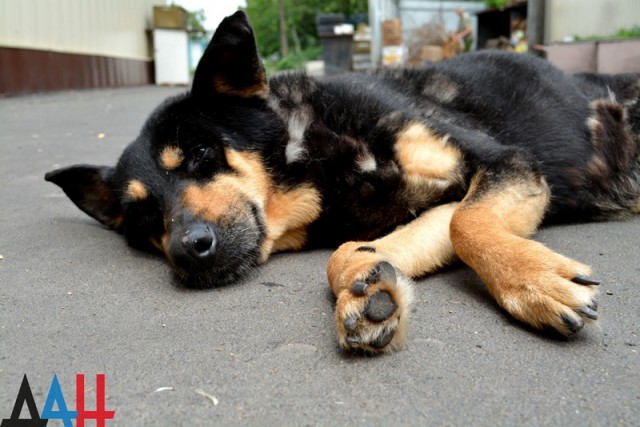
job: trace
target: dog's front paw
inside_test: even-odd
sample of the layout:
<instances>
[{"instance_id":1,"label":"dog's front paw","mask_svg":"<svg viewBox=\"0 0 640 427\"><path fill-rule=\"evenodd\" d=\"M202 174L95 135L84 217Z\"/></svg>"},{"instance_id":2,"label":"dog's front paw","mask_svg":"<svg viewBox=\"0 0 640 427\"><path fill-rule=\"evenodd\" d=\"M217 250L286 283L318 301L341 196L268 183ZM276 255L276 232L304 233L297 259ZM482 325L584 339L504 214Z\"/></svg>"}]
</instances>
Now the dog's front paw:
<instances>
[{"instance_id":1,"label":"dog's front paw","mask_svg":"<svg viewBox=\"0 0 640 427\"><path fill-rule=\"evenodd\" d=\"M370 353L380 353L399 349L404 343L408 318L408 307L412 299L412 289L410 281L396 271L392 265L385 261L374 261L359 273L354 275L350 285L345 287L338 295L335 316L339 344L343 348L349 350L363 350Z\"/></svg>"},{"instance_id":2,"label":"dog's front paw","mask_svg":"<svg viewBox=\"0 0 640 427\"><path fill-rule=\"evenodd\" d=\"M590 268L554 252L536 242L529 242L526 248L518 252L518 258L512 260L513 264L499 270L488 282L495 281L491 287L499 304L514 316L538 329L552 329L566 336L574 334L583 328L586 322L597 320L597 282L589 277Z\"/></svg>"}]
</instances>

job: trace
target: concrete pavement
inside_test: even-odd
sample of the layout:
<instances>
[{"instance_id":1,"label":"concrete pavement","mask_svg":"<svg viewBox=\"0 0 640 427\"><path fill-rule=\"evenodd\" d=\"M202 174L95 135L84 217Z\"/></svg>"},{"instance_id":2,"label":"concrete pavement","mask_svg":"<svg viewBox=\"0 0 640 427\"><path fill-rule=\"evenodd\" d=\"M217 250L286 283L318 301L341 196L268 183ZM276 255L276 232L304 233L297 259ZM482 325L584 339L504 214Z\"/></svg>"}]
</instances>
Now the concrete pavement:
<instances>
[{"instance_id":1,"label":"concrete pavement","mask_svg":"<svg viewBox=\"0 0 640 427\"><path fill-rule=\"evenodd\" d=\"M338 350L334 336L332 304L324 274L329 251L277 255L244 283L216 290L192 291L176 286L164 260L128 248L123 239L82 214L57 187L42 180L46 171L75 163L113 164L126 144L134 138L148 113L158 102L181 89L148 87L63 93L0 99L0 348L0 419L10 417L23 376L27 374L37 407L41 413L55 372L69 409L76 408L76 373L86 374L86 409L94 409L96 397L95 374L106 374L106 409L117 411L108 426L307 425L471 425L482 426L545 425L568 426L640 425L640 254L640 217L624 222L562 226L543 229L536 238L556 250L593 266L594 276L602 280L599 311L602 320L567 341L536 333L512 320L495 305L473 272L461 265L418 282L407 349L382 357L349 356Z\"/></svg>"}]
</instances>

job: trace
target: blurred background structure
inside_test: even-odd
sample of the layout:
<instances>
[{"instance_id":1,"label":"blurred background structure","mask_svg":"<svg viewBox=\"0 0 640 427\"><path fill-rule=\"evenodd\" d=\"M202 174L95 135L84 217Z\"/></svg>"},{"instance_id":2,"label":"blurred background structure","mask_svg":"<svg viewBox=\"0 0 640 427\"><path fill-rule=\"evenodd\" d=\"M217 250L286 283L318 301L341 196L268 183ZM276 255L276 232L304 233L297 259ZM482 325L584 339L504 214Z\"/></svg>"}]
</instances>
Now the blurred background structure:
<instances>
[{"instance_id":1,"label":"blurred background structure","mask_svg":"<svg viewBox=\"0 0 640 427\"><path fill-rule=\"evenodd\" d=\"M199 58L211 32L224 16L234 12L244 1L185 0L181 3L195 8L188 10L174 6L170 12L165 11L172 2L164 0L120 0L98 1L72 0L43 1L38 0L0 0L0 95L10 95L48 91L105 87L136 86L156 83L167 84L188 84L190 70ZM202 8L211 14L208 19L201 12Z\"/></svg>"},{"instance_id":2,"label":"blurred background structure","mask_svg":"<svg viewBox=\"0 0 640 427\"><path fill-rule=\"evenodd\" d=\"M0 0L0 96L57 90L144 85L149 84L186 85L211 35L222 18L240 8L245 9L254 25L260 51L270 74L286 70L305 70L313 74L328 74L347 71L363 71L383 66L426 66L460 53L461 46L455 35L461 24L457 9L464 11L472 30L468 39L473 49L497 48L540 54L567 72L586 71L615 72L640 71L640 0L248 0L115 0L90 2L83 0Z\"/></svg>"},{"instance_id":3,"label":"blurred background structure","mask_svg":"<svg viewBox=\"0 0 640 427\"><path fill-rule=\"evenodd\" d=\"M55 90L148 84L153 82L153 65L147 28L151 28L152 6L164 3L157 0L116 0L93 2L74 0L62 0L53 2L33 0L0 0L0 93L9 94Z\"/></svg>"}]
</instances>

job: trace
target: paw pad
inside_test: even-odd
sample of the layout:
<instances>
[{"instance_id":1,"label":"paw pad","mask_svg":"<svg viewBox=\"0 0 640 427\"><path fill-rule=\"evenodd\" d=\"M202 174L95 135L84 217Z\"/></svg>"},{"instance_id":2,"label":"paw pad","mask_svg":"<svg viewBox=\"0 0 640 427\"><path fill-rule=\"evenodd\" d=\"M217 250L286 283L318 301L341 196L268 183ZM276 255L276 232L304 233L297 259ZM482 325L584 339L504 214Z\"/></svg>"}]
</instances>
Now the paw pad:
<instances>
[{"instance_id":1,"label":"paw pad","mask_svg":"<svg viewBox=\"0 0 640 427\"><path fill-rule=\"evenodd\" d=\"M404 339L406 327L406 308L411 301L412 295L410 284L404 277L398 276L395 269L389 262L381 261L369 267L369 271L359 276L360 280L355 281L351 286L349 293L345 293L337 305L345 307L344 311L337 309L338 332L341 345L346 349L359 349L374 353L389 351L402 345Z\"/></svg>"},{"instance_id":2,"label":"paw pad","mask_svg":"<svg viewBox=\"0 0 640 427\"><path fill-rule=\"evenodd\" d=\"M398 306L389 293L385 291L379 291L372 295L368 300L365 306L364 315L365 313L366 318L373 322L378 323L388 319L396 311Z\"/></svg>"},{"instance_id":3,"label":"paw pad","mask_svg":"<svg viewBox=\"0 0 640 427\"><path fill-rule=\"evenodd\" d=\"M371 341L371 346L378 349L381 349L387 346L393 339L395 335L396 330L395 329L391 329L382 334L376 339L372 342Z\"/></svg>"}]
</instances>

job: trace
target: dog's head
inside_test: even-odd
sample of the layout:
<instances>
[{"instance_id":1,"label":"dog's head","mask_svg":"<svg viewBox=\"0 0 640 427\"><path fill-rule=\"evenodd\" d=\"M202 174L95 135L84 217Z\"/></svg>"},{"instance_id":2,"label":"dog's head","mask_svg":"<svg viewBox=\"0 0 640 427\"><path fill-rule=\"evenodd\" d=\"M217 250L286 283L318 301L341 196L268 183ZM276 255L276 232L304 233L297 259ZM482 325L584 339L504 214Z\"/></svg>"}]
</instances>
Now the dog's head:
<instances>
[{"instance_id":1,"label":"dog's head","mask_svg":"<svg viewBox=\"0 0 640 427\"><path fill-rule=\"evenodd\" d=\"M84 212L114 230L123 233L130 245L140 249L158 250L165 254L179 275L191 286L206 287L234 281L267 257L271 247L267 234L266 204L272 191L272 182L263 161L270 142L280 138L282 130L265 109L268 87L264 69L258 55L252 29L244 13L238 12L221 23L198 66L190 92L167 100L154 111L144 125L140 134L124 151L115 167L78 165L47 173L45 179L60 186L72 201Z\"/></svg>"}]
</instances>

